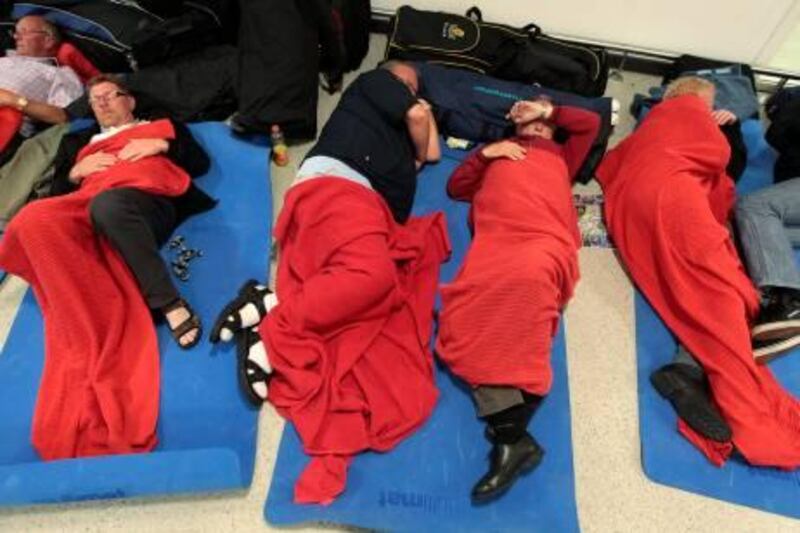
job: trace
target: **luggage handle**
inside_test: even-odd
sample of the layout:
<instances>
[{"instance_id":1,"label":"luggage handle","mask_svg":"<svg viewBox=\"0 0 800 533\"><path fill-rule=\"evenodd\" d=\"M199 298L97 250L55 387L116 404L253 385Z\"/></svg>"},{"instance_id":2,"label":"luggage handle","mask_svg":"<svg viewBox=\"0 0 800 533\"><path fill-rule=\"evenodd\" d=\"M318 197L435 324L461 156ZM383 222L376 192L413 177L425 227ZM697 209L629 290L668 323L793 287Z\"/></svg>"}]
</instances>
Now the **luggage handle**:
<instances>
[{"instance_id":1,"label":"luggage handle","mask_svg":"<svg viewBox=\"0 0 800 533\"><path fill-rule=\"evenodd\" d=\"M529 38L532 40L539 36L542 32L541 28L536 23L530 23L521 28L521 31L529 34ZM484 22L483 21L482 11L477 6L473 6L466 11L466 17L478 23Z\"/></svg>"},{"instance_id":2,"label":"luggage handle","mask_svg":"<svg viewBox=\"0 0 800 533\"><path fill-rule=\"evenodd\" d=\"M466 16L476 22L482 22L483 20L481 9L476 6L473 6L466 11Z\"/></svg>"},{"instance_id":3,"label":"luggage handle","mask_svg":"<svg viewBox=\"0 0 800 533\"><path fill-rule=\"evenodd\" d=\"M542 34L542 30L537 24L533 23L529 23L522 28L522 32L523 31L529 34L529 38L532 40L536 39L540 35Z\"/></svg>"}]
</instances>

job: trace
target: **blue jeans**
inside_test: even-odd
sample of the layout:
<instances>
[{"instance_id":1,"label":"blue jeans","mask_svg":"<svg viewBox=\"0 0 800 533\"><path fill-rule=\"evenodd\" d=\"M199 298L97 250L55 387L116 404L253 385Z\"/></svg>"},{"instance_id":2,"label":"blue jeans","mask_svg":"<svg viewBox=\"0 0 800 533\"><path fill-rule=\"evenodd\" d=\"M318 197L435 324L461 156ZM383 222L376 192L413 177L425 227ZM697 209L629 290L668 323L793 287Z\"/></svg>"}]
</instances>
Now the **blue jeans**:
<instances>
[{"instance_id":1,"label":"blue jeans","mask_svg":"<svg viewBox=\"0 0 800 533\"><path fill-rule=\"evenodd\" d=\"M740 235L741 242L750 277L758 288L767 286L800 289L800 274L798 274L793 247L800 246L800 178L794 178L744 196L737 201L736 210L736 220ZM683 346L679 345L673 363L687 364L699 368L698 364Z\"/></svg>"},{"instance_id":2,"label":"blue jeans","mask_svg":"<svg viewBox=\"0 0 800 533\"><path fill-rule=\"evenodd\" d=\"M796 263L793 247L800 246L800 178L795 178L746 195L738 200L736 208L736 219L746 263L750 277L758 288L769 286L800 289L800 277Z\"/></svg>"}]
</instances>

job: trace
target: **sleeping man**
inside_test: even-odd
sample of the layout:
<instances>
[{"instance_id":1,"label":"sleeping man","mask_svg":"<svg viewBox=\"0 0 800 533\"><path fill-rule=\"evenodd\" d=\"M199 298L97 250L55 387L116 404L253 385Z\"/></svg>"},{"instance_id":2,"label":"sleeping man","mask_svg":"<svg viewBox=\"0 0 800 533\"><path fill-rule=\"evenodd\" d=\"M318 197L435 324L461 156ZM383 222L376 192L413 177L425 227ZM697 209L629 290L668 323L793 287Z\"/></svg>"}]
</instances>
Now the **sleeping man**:
<instances>
[{"instance_id":1,"label":"sleeping man","mask_svg":"<svg viewBox=\"0 0 800 533\"><path fill-rule=\"evenodd\" d=\"M18 20L13 33L16 49L8 52L6 57L0 57L0 153L4 152L4 147L11 142L17 132L26 137L32 135L34 121L52 124L64 123L69 119L63 108L83 94L83 84L71 68L55 64L55 59L60 43L59 33L54 25L40 16L26 16Z\"/></svg>"},{"instance_id":2,"label":"sleeping man","mask_svg":"<svg viewBox=\"0 0 800 533\"><path fill-rule=\"evenodd\" d=\"M44 459L150 451L155 445L159 398L159 355L151 309L164 316L176 343L186 349L197 343L201 335L199 319L176 289L157 250L181 219L213 207L214 202L192 184L191 177L207 172L209 159L185 126L168 120L142 121L134 119L135 99L115 77L101 75L89 82L89 97L99 127L64 137L56 157L56 191L64 194L30 203L10 222L0 245L0 267L29 281L43 314L45 325L46 359L32 429L34 446Z\"/></svg>"},{"instance_id":3,"label":"sleeping man","mask_svg":"<svg viewBox=\"0 0 800 533\"><path fill-rule=\"evenodd\" d=\"M437 399L430 345L433 305L440 264L450 252L442 214L409 219L416 186L416 172L423 164L440 158L437 128L428 104L417 98L418 81L415 69L401 62L387 62L383 67L360 75L346 91L290 187L274 233L280 249L276 295L252 282L245 284L237 298L223 310L211 334L212 341L238 339L240 376L248 396L258 404L268 399L294 425L311 460L295 486L295 502L324 503L332 501L344 488L348 466L354 454L370 449L386 452L426 421Z\"/></svg>"},{"instance_id":4,"label":"sleeping man","mask_svg":"<svg viewBox=\"0 0 800 533\"><path fill-rule=\"evenodd\" d=\"M472 492L473 500L484 501L497 497L510 487L520 473L536 467L544 452L526 428L542 398L549 392L553 380L550 362L551 341L557 330L560 313L571 296L578 277L577 251L581 243L570 189L601 125L598 114L577 108L553 105L546 99L514 103L508 115L516 126L516 137L480 147L454 171L447 186L451 197L472 203L471 219L475 236L456 280L442 287L442 306L436 352L455 374L472 386L478 414L487 424L486 434L493 445L488 473L479 480ZM554 140L556 130L567 137L563 145Z\"/></svg>"},{"instance_id":5,"label":"sleeping man","mask_svg":"<svg viewBox=\"0 0 800 533\"><path fill-rule=\"evenodd\" d=\"M731 432L727 439L711 438L680 420L678 429L716 465L723 465L735 447L751 465L791 468L800 466L800 403L782 388L767 368L754 363L750 324L759 310L759 295L740 262L726 225L734 201L734 185L725 170L731 151L713 115L714 86L701 78L685 77L674 81L667 89L662 103L653 108L636 131L607 154L596 175L605 193L606 223L632 278L670 330L701 365L707 375L713 399Z\"/></svg>"}]
</instances>

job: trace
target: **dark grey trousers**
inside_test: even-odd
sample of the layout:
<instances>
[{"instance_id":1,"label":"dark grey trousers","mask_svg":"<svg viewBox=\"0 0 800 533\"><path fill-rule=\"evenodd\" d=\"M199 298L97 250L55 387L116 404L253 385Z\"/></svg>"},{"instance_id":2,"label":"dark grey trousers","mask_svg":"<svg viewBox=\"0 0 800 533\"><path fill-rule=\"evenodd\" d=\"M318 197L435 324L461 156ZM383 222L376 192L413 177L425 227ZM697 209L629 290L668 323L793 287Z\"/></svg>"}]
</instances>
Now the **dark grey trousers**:
<instances>
[{"instance_id":1,"label":"dark grey trousers","mask_svg":"<svg viewBox=\"0 0 800 533\"><path fill-rule=\"evenodd\" d=\"M117 249L134 275L150 309L158 309L174 301L180 296L159 253L159 249L167 240L176 227L176 211L172 200L167 197L147 193L131 188L119 188L105 191L97 195L91 202L89 207L91 220L96 232L106 237L113 247Z\"/></svg>"}]
</instances>

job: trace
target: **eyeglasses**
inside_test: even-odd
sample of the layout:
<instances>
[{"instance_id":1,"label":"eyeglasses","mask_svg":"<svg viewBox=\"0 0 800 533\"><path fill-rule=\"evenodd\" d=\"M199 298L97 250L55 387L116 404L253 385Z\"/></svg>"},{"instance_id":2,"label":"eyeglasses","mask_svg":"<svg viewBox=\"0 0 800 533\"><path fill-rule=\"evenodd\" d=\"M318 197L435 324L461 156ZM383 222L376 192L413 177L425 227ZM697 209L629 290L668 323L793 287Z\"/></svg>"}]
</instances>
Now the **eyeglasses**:
<instances>
[{"instance_id":1,"label":"eyeglasses","mask_svg":"<svg viewBox=\"0 0 800 533\"><path fill-rule=\"evenodd\" d=\"M12 38L16 39L18 38L36 34L46 35L50 35L50 32L46 30L29 30L25 29L21 30L13 29L8 31Z\"/></svg>"},{"instance_id":2,"label":"eyeglasses","mask_svg":"<svg viewBox=\"0 0 800 533\"><path fill-rule=\"evenodd\" d=\"M129 96L127 92L121 91L113 91L103 95L93 96L89 98L89 102L91 105L106 104L112 100L118 97L125 96Z\"/></svg>"}]
</instances>

